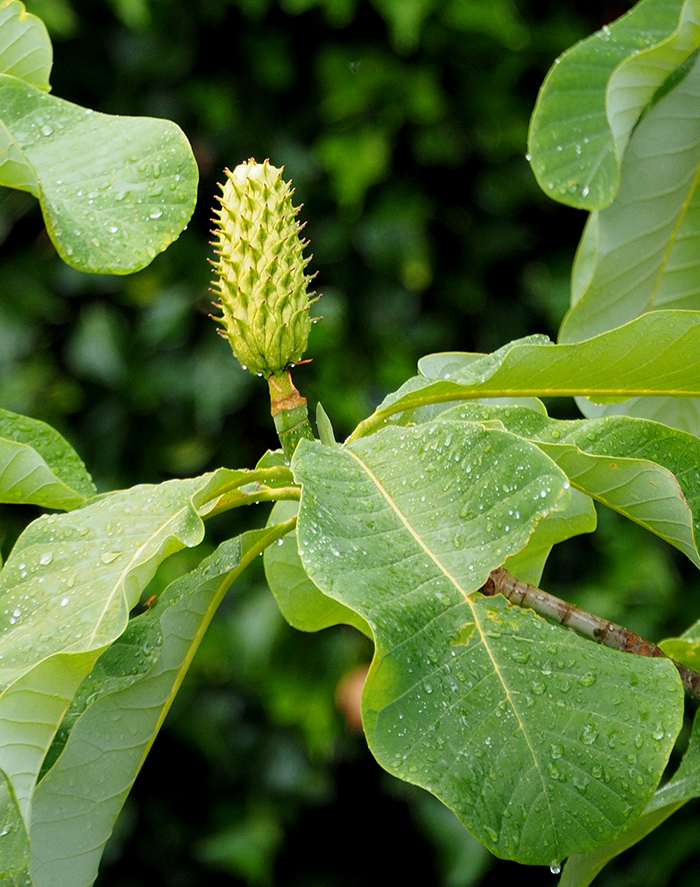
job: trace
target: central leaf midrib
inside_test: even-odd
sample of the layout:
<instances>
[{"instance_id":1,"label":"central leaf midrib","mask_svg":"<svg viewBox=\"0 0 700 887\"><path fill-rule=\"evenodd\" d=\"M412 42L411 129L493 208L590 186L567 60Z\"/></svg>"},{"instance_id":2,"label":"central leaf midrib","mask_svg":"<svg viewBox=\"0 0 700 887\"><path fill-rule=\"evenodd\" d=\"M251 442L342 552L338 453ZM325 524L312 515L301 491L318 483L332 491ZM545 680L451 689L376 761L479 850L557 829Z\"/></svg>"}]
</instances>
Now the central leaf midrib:
<instances>
[{"instance_id":1,"label":"central leaf midrib","mask_svg":"<svg viewBox=\"0 0 700 887\"><path fill-rule=\"evenodd\" d=\"M413 528L405 515L396 505L393 499L380 480L371 469L355 452L349 449L345 450L358 464L374 485L387 504L414 540L441 572L461 594L471 609L481 642L489 657L494 671L500 682L507 700L516 718L542 786L542 792L546 800L551 822L556 823L551 807L545 779L539 761L531 744L523 721L512 697L493 653L487 641L486 634L480 623L477 611L469 594L462 586L455 576L450 573L435 554L425 544L420 536Z\"/></svg>"}]
</instances>

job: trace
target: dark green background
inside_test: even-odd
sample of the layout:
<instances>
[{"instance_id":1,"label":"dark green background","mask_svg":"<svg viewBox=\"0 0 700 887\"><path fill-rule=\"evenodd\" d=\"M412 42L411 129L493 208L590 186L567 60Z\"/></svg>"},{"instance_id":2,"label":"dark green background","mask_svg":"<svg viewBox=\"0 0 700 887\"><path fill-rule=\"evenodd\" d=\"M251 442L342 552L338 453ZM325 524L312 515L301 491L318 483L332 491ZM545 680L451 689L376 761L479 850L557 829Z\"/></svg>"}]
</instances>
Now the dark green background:
<instances>
[{"instance_id":1,"label":"dark green background","mask_svg":"<svg viewBox=\"0 0 700 887\"><path fill-rule=\"evenodd\" d=\"M57 260L33 200L20 192L0 192L0 406L50 421L76 446L103 490L203 472L219 465L251 467L266 448L276 446L264 383L239 369L210 318L210 210L224 169L253 156L284 167L302 204L320 299L308 353L314 362L297 369L294 380L313 406L320 399L341 437L409 376L421 354L441 350L492 350L521 335L555 332L568 303L568 273L585 215L552 203L539 192L525 158L528 119L541 81L557 54L632 5L607 0L215 0L32 0L26 4L48 22L55 43L54 94L107 113L170 117L191 139L201 174L198 208L187 232L146 270L126 278L80 275ZM335 707L334 690L343 675L372 656L369 643L348 628L304 636L283 624L258 568L242 579L222 607L135 788L106 856L98 887L179 887L251 884L307 887L407 883L448 887L501 884L506 877L554 883L548 872L494 861L433 798L382 773ZM557 550L544 577L545 587L657 640L683 629L700 614L695 573L670 549L610 513L600 513L600 532ZM598 884L696 885L700 826L690 812L607 869ZM211 529L212 542L266 519L260 512L222 517ZM2 507L0 525L5 555L30 511ZM204 554L203 549L167 564L162 581ZM576 415L572 404L553 404L558 415Z\"/></svg>"}]
</instances>

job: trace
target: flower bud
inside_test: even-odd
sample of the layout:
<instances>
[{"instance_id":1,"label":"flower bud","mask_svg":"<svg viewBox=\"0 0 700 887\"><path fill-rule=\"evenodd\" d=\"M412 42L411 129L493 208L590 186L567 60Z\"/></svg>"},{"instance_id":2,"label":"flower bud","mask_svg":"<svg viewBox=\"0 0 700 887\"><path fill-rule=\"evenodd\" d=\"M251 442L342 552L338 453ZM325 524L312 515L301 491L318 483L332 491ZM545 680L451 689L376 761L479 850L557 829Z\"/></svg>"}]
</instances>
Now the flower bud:
<instances>
[{"instance_id":1,"label":"flower bud","mask_svg":"<svg viewBox=\"0 0 700 887\"><path fill-rule=\"evenodd\" d=\"M301 225L296 218L300 208L292 205L293 188L282 179L282 171L265 162L260 165L252 159L227 172L219 209L214 210L216 227L214 231L217 259L213 264L217 275L212 289L220 296L216 304L222 315L214 318L223 326L218 332L228 340L235 356L250 372L268 377L283 372L289 364L300 361L305 351L312 322L308 311L314 299L306 292L312 277L303 273L310 259L302 256L308 242L300 238Z\"/></svg>"}]
</instances>

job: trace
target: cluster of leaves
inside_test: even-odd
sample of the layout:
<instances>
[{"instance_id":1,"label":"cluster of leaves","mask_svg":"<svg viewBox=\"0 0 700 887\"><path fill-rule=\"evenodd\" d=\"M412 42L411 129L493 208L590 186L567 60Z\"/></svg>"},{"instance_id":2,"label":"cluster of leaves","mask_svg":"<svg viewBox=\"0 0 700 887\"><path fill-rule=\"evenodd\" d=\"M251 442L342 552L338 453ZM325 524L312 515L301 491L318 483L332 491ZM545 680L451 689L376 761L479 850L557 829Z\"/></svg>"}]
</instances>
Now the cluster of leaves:
<instances>
[{"instance_id":1,"label":"cluster of leaves","mask_svg":"<svg viewBox=\"0 0 700 887\"><path fill-rule=\"evenodd\" d=\"M364 727L372 751L388 772L433 791L494 854L556 869L569 856L562 883L583 886L610 859L700 792L696 732L674 777L657 789L681 728L684 697L672 663L614 653L528 612L476 594L491 570L505 563L519 577L538 580L553 544L595 528L595 499L665 539L699 565L700 442L693 410L700 393L699 316L692 298L693 259L686 248L693 233L694 141L679 126L696 74L696 3L643 0L630 14L564 55L544 85L532 122L530 149L534 170L552 195L593 210L575 265L572 305L558 345L539 335L515 342L490 355L456 352L433 355L339 446L328 433L319 441L302 441L290 465L269 452L253 471L222 469L196 477L98 495L74 450L46 425L12 414L3 414L2 500L67 511L38 518L22 533L0 575L3 606L0 713L3 807L0 858L7 883L90 885L118 813L215 609L241 570L264 551L268 582L288 620L309 631L345 621L374 639L375 653L363 696ZM267 527L232 538L151 601L149 585L159 566L179 550L202 543L205 520L236 507L277 500ZM594 401L584 421L550 419L539 397L573 395ZM89 200L66 208L53 232L95 230ZM696 625L667 645L677 658L694 665L700 634ZM602 111L581 118L571 89L602 98ZM84 114L62 112L51 123L79 138ZM156 143L143 172L147 189L162 175ZM27 141L25 169L43 171L33 134ZM8 79L19 81L40 130L45 117L15 72ZM10 0L11 28L28 21L16 0ZM108 186L106 204L124 205L126 196ZM645 157L666 159L640 180ZM36 185L49 221L56 204ZM129 218L145 219L137 196L129 205ZM397 18L395 39L406 40L411 28ZM67 258L81 254L80 241L68 239ZM186 218L175 221L159 248L176 235Z\"/></svg>"}]
</instances>

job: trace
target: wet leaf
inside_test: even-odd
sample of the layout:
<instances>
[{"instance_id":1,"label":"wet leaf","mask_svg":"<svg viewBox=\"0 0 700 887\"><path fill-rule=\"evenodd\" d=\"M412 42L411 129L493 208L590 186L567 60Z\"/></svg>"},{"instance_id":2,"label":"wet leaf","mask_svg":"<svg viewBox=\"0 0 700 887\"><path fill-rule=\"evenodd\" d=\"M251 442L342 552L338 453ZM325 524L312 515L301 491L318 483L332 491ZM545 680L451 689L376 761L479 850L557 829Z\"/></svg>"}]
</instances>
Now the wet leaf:
<instances>
[{"instance_id":1,"label":"wet leaf","mask_svg":"<svg viewBox=\"0 0 700 887\"><path fill-rule=\"evenodd\" d=\"M202 636L226 590L264 544L275 539L276 528L249 532L224 543L194 571L170 584L152 608L132 621L118 642L100 657L92 674L86 678L76 701L76 711L59 758L40 782L33 799L31 834L31 867L33 887L90 887L95 879L102 852L127 795L175 695Z\"/></svg>"},{"instance_id":2,"label":"wet leaf","mask_svg":"<svg viewBox=\"0 0 700 887\"><path fill-rule=\"evenodd\" d=\"M22 878L28 876L29 853L29 840L24 821L18 802L11 783L0 769L0 878L14 879L10 883L22 884Z\"/></svg>"},{"instance_id":3,"label":"wet leaf","mask_svg":"<svg viewBox=\"0 0 700 887\"><path fill-rule=\"evenodd\" d=\"M540 337L512 342L490 355L458 354L438 355L441 372L439 378L414 377L385 399L372 416L360 423L350 439L371 433L396 414L431 405L485 398L500 398L585 395L598 399L620 400L641 395L661 395L687 399L700 395L700 312L671 310L649 312L618 328L578 343L556 345ZM420 363L427 371L434 361ZM610 355L615 355L611 366Z\"/></svg>"},{"instance_id":4,"label":"wet leaf","mask_svg":"<svg viewBox=\"0 0 700 887\"><path fill-rule=\"evenodd\" d=\"M62 258L81 271L124 274L141 269L178 237L193 213L198 172L188 141L175 123L153 118L119 117L94 112L48 94L12 76L0 75L0 184L30 192L39 199L49 235Z\"/></svg>"},{"instance_id":5,"label":"wet leaf","mask_svg":"<svg viewBox=\"0 0 700 887\"><path fill-rule=\"evenodd\" d=\"M645 837L689 800L700 795L700 715L696 712L694 723L688 748L675 775L655 793L644 813L634 824L617 839L583 854L577 854L571 857L564 868L560 882L560 887L587 887L604 866L612 859Z\"/></svg>"},{"instance_id":6,"label":"wet leaf","mask_svg":"<svg viewBox=\"0 0 700 887\"><path fill-rule=\"evenodd\" d=\"M700 438L648 420L614 416L590 420L556 420L524 407L502 407L477 404L464 404L446 411L442 414L445 419L459 418L474 421L499 420L506 429L535 443L547 453L567 475L573 486L646 528L685 553L700 568Z\"/></svg>"},{"instance_id":7,"label":"wet leaf","mask_svg":"<svg viewBox=\"0 0 700 887\"><path fill-rule=\"evenodd\" d=\"M263 554L267 582L285 619L296 629L304 631L317 631L336 624L350 624L371 638L371 632L363 619L354 611L325 595L309 578L299 557L296 533L292 533L280 539L279 543L268 547ZM298 502L277 502L273 508L268 522L269 526L287 519L298 513Z\"/></svg>"},{"instance_id":8,"label":"wet leaf","mask_svg":"<svg viewBox=\"0 0 700 887\"><path fill-rule=\"evenodd\" d=\"M75 508L96 493L94 485L82 461L65 439L45 423L4 410L0 410L0 501L7 503L33 504L60 510Z\"/></svg>"},{"instance_id":9,"label":"wet leaf","mask_svg":"<svg viewBox=\"0 0 700 887\"><path fill-rule=\"evenodd\" d=\"M530 125L529 146L532 166L540 186L553 199L584 209L599 209L610 203L617 191L620 180L620 166L631 132L657 93L700 45L700 4L695 0L642 0L629 12L565 52L555 63L541 88Z\"/></svg>"},{"instance_id":10,"label":"wet leaf","mask_svg":"<svg viewBox=\"0 0 700 887\"><path fill-rule=\"evenodd\" d=\"M644 659L602 648L521 608L512 608L500 597L487 599L474 594L493 568L524 547L535 525L552 510L567 508L567 480L541 450L515 435L469 423L443 421L412 428L388 428L337 451L304 441L293 460L294 473L303 486L298 532L301 556L310 577L325 593L362 614L373 631L377 648L363 696L364 725L372 752L388 771L435 793L493 853L527 863L548 864L612 838L641 813L658 782L681 724L683 693L674 668L668 661Z\"/></svg>"},{"instance_id":11,"label":"wet leaf","mask_svg":"<svg viewBox=\"0 0 700 887\"><path fill-rule=\"evenodd\" d=\"M161 562L178 549L199 544L203 536L203 523L193 501L199 491L211 485L211 476L136 488L105 495L67 514L43 516L29 525L17 542L0 575L0 721L3 742L0 748L0 768L8 776L22 811L26 818L40 767L56 731L83 678L90 671L101 652L125 631L129 613Z\"/></svg>"},{"instance_id":12,"label":"wet leaf","mask_svg":"<svg viewBox=\"0 0 700 887\"><path fill-rule=\"evenodd\" d=\"M650 110L635 130L622 164L620 190L611 205L591 216L584 232L574 268L572 281L571 308L561 325L560 340L566 342L579 341L626 323L646 311L657 309L699 309L700 264L694 246L700 233L700 206L697 191L697 173L700 166L700 124L694 111L700 95L700 66L696 63L683 81Z\"/></svg>"}]
</instances>

